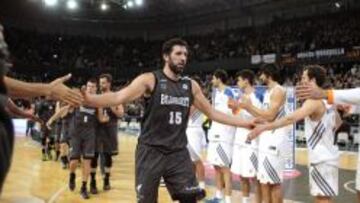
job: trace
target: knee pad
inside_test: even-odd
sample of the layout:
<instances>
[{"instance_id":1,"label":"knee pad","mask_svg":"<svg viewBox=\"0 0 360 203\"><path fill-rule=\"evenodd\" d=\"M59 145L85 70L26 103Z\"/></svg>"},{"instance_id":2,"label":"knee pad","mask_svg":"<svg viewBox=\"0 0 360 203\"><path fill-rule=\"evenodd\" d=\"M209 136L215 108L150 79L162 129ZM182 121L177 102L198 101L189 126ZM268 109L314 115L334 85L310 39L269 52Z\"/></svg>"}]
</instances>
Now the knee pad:
<instances>
[{"instance_id":1,"label":"knee pad","mask_svg":"<svg viewBox=\"0 0 360 203\"><path fill-rule=\"evenodd\" d=\"M108 168L111 168L112 166L112 159L111 154L105 153L104 156L104 166Z\"/></svg>"},{"instance_id":2,"label":"knee pad","mask_svg":"<svg viewBox=\"0 0 360 203\"><path fill-rule=\"evenodd\" d=\"M172 197L173 200L177 200L181 202L179 203L197 203L198 200L202 200L206 195L206 194L205 190L198 187L189 187L191 188L186 188L182 191L178 193L175 193Z\"/></svg>"},{"instance_id":3,"label":"knee pad","mask_svg":"<svg viewBox=\"0 0 360 203\"><path fill-rule=\"evenodd\" d=\"M98 158L99 154L97 153L96 152L94 156L92 160L91 158L91 164L90 162L91 168L97 168L98 164Z\"/></svg>"}]
</instances>

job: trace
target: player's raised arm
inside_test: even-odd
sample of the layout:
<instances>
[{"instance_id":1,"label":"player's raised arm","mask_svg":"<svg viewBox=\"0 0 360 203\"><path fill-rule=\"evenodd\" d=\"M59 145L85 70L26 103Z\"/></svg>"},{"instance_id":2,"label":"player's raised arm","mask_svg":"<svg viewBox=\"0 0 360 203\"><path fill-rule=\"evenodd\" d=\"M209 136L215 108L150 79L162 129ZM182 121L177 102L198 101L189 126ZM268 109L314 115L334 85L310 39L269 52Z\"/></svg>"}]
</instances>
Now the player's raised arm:
<instances>
[{"instance_id":1,"label":"player's raised arm","mask_svg":"<svg viewBox=\"0 0 360 203\"><path fill-rule=\"evenodd\" d=\"M12 97L22 98L42 96L48 96L55 100L63 101L72 105L77 106L81 104L83 100L82 95L77 91L69 88L63 84L65 82L71 78L71 74L67 75L56 79L50 83L46 84L42 83L30 83L21 81L8 77L4 77L4 81L8 90L9 96Z\"/></svg>"},{"instance_id":2,"label":"player's raised arm","mask_svg":"<svg viewBox=\"0 0 360 203\"><path fill-rule=\"evenodd\" d=\"M295 123L300 120L301 120L310 115L318 109L321 104L321 101L311 100L306 100L302 106L302 107L298 109L292 113L273 122L261 125L256 126L251 132L248 136L249 140L253 139L260 135L264 131L277 129Z\"/></svg>"},{"instance_id":3,"label":"player's raised arm","mask_svg":"<svg viewBox=\"0 0 360 203\"><path fill-rule=\"evenodd\" d=\"M297 98L301 100L304 99L327 99L328 103L331 104L346 104L359 105L360 103L360 88L356 88L339 90L324 90L317 87L314 87L308 84L302 84L296 87L296 94Z\"/></svg>"},{"instance_id":4,"label":"player's raised arm","mask_svg":"<svg viewBox=\"0 0 360 203\"><path fill-rule=\"evenodd\" d=\"M269 109L266 110L258 108L250 103L249 102L245 103L242 106L240 103L240 106L247 110L249 113L255 117L260 117L268 121L273 121L276 117L280 109L284 102L286 94L285 92L278 88L276 88L271 95L270 100L270 105Z\"/></svg>"},{"instance_id":5,"label":"player's raised arm","mask_svg":"<svg viewBox=\"0 0 360 203\"><path fill-rule=\"evenodd\" d=\"M246 121L232 116L227 115L214 109L209 102L205 97L202 92L198 84L194 81L192 81L192 85L194 100L194 106L201 111L210 119L217 122L229 125L240 127L250 128L252 127L252 123L250 121Z\"/></svg>"},{"instance_id":6,"label":"player's raised arm","mask_svg":"<svg viewBox=\"0 0 360 203\"><path fill-rule=\"evenodd\" d=\"M98 95L93 95L85 94L85 104L90 106L97 107L108 107L115 106L136 100L142 96L146 93L149 93L152 89L154 85L155 81L154 75L151 73L146 73L141 75L136 78L126 87L116 92L111 92Z\"/></svg>"}]
</instances>

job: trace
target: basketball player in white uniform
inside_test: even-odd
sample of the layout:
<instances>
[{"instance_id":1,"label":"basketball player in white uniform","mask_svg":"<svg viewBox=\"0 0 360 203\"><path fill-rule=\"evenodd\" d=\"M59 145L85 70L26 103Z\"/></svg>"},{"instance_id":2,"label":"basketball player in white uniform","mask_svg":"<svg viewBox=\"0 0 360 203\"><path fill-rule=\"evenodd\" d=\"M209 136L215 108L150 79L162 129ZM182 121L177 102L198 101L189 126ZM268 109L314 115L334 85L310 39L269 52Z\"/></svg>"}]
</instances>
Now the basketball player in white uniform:
<instances>
[{"instance_id":1,"label":"basketball player in white uniform","mask_svg":"<svg viewBox=\"0 0 360 203\"><path fill-rule=\"evenodd\" d=\"M266 131L259 139L258 164L258 172L257 177L261 184L261 188L262 198L265 203L271 202L274 203L282 202L283 198L281 189L282 177L282 172L284 168L284 160L282 154L282 148L286 140L286 133L284 128L273 131ZM273 64L267 64L262 67L261 72L260 79L268 88L265 93L263 101L263 108L258 108L251 104L250 100L244 98L241 100L240 107L246 110L252 115L266 120L270 122L283 116L284 114L284 106L286 98L286 93L283 87L279 85L279 69Z\"/></svg>"},{"instance_id":2,"label":"basketball player in white uniform","mask_svg":"<svg viewBox=\"0 0 360 203\"><path fill-rule=\"evenodd\" d=\"M193 107L191 107L189 120L188 123L186 132L187 136L188 143L187 147L190 155L190 157L195 166L196 174L199 183L199 187L203 189L205 189L205 171L203 163L201 158L201 154L203 149L206 144L205 135L203 128L202 130L202 125L204 121L204 115L198 110Z\"/></svg>"},{"instance_id":3,"label":"basketball player in white uniform","mask_svg":"<svg viewBox=\"0 0 360 203\"><path fill-rule=\"evenodd\" d=\"M241 176L242 203L248 203L252 202L250 199L250 186L251 178L254 182L256 197L256 202L261 203L260 185L259 181L256 179L257 175L258 165L258 139L251 142L247 142L247 136L250 130L245 128L237 128L234 141L232 162L231 169L232 173ZM245 97L250 100L251 103L258 108L261 108L262 104L260 100L256 97L255 93L254 84L255 77L254 73L250 70L246 69L241 71L237 74L237 83L238 87L242 90L243 94L241 97ZM239 108L236 100L232 100L229 104L235 114L239 116L245 120L251 120L255 118L248 112Z\"/></svg>"},{"instance_id":4,"label":"basketball player in white uniform","mask_svg":"<svg viewBox=\"0 0 360 203\"><path fill-rule=\"evenodd\" d=\"M341 120L337 112L334 107L326 104L326 101L320 100L315 100L307 99L300 109L287 116L270 123L258 126L249 134L248 139L252 139L258 136L261 132L277 129L294 123L305 118L305 132L307 143L309 158L309 171L310 191L311 195L315 197L315 202L331 202L331 198L338 195L338 170L339 152L337 147L334 143L335 130L340 126ZM326 72L323 67L316 65L307 66L303 72L302 79L303 82L307 82L314 86L321 87L324 85L326 78Z\"/></svg>"},{"instance_id":5,"label":"basketball player in white uniform","mask_svg":"<svg viewBox=\"0 0 360 203\"><path fill-rule=\"evenodd\" d=\"M214 166L215 170L216 193L214 199L207 201L210 202L221 202L223 199L223 194L222 190L224 189L225 197L225 203L231 202L232 181L230 169L231 164L232 160L233 142L236 128L232 126L221 124L217 122L212 122L212 124L208 134L209 138L209 142L207 158L210 164ZM213 87L215 92L213 100L213 104L215 109L229 115L232 115L232 110L228 106L229 98L233 98L234 95L231 89L225 85L228 77L226 72L223 70L216 70L213 75L212 82Z\"/></svg>"},{"instance_id":6,"label":"basketball player in white uniform","mask_svg":"<svg viewBox=\"0 0 360 203\"><path fill-rule=\"evenodd\" d=\"M203 149L206 144L205 134L203 129L202 126L204 122L204 114L198 110L193 106L190 109L190 116L189 118L186 132L188 143L187 147L190 155L190 157L195 166L195 169L197 178L199 185L200 188L205 189L205 170L204 165L201 158L201 154ZM194 79L199 85L201 89L203 88L201 79L197 76L195 76L191 78Z\"/></svg>"}]
</instances>

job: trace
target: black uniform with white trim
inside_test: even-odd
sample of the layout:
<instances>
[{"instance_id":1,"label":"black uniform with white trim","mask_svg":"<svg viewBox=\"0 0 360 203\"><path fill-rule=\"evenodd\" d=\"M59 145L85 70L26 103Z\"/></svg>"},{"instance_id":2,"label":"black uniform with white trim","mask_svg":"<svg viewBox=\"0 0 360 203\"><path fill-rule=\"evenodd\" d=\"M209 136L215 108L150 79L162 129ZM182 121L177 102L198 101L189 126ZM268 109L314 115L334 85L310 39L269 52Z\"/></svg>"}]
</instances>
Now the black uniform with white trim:
<instances>
[{"instance_id":1,"label":"black uniform with white trim","mask_svg":"<svg viewBox=\"0 0 360 203\"><path fill-rule=\"evenodd\" d=\"M197 186L196 178L192 167L192 162L186 147L187 146L186 131L189 115L190 107L193 101L191 79L183 77L177 81L173 81L164 74L162 70L152 72L156 79L154 89L150 98L146 98L145 113L141 125L141 133L136 151L136 183L137 201L140 203L152 203L157 202L158 188L161 176L165 179L166 186L173 199L180 193L186 193L189 189Z\"/></svg>"},{"instance_id":2,"label":"black uniform with white trim","mask_svg":"<svg viewBox=\"0 0 360 203\"><path fill-rule=\"evenodd\" d=\"M112 112L111 108L107 107L109 108L104 108L103 111L104 114L109 116L109 121L105 123L98 123L98 126L96 130L96 152L102 152L107 153L113 155L117 155L118 153L118 139L117 135L118 131L117 125L118 119L116 115Z\"/></svg>"},{"instance_id":3,"label":"black uniform with white trim","mask_svg":"<svg viewBox=\"0 0 360 203\"><path fill-rule=\"evenodd\" d=\"M96 113L96 109L82 106L76 109L75 108L74 116L72 125L74 126L70 131L70 159L79 159L82 155L86 159L92 159L95 154L95 129L97 120Z\"/></svg>"},{"instance_id":4,"label":"black uniform with white trim","mask_svg":"<svg viewBox=\"0 0 360 203\"><path fill-rule=\"evenodd\" d=\"M5 41L0 41L0 155L1 159L0 164L0 192L1 194L3 184L6 176L10 167L12 157L14 140L14 130L12 122L10 118L5 110L5 106L8 100L6 93L6 87L3 79L6 74L7 70L5 66L6 60L8 56L8 52L7 47Z\"/></svg>"}]
</instances>

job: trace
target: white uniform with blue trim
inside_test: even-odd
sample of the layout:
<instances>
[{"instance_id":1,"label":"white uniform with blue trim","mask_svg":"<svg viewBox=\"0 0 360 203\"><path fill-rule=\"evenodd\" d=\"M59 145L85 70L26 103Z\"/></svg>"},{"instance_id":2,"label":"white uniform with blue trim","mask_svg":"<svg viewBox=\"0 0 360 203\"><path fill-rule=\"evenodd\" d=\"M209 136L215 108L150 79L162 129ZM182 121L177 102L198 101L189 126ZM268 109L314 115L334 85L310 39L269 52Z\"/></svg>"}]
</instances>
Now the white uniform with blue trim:
<instances>
[{"instance_id":1,"label":"white uniform with blue trim","mask_svg":"<svg viewBox=\"0 0 360 203\"><path fill-rule=\"evenodd\" d=\"M201 159L201 154L202 150L206 144L205 135L202 125L204 121L204 116L200 111L196 110L190 115L190 117L188 123L187 129L186 131L188 143L187 147L189 151L190 155L191 158L193 162L197 161Z\"/></svg>"},{"instance_id":2,"label":"white uniform with blue trim","mask_svg":"<svg viewBox=\"0 0 360 203\"><path fill-rule=\"evenodd\" d=\"M224 167L230 167L232 160L233 142L236 128L232 126L226 125L213 121L210 129L208 134L209 142L207 158L210 164L217 166ZM234 92L228 87L223 90L225 91L214 90L213 104L215 109L229 115L232 115L232 110L228 106L229 98L234 98Z\"/></svg>"},{"instance_id":3,"label":"white uniform with blue trim","mask_svg":"<svg viewBox=\"0 0 360 203\"><path fill-rule=\"evenodd\" d=\"M233 151L233 155L231 169L232 173L248 178L256 177L258 166L258 139L254 139L251 143L246 142L247 136L250 132L250 130L246 128L237 128L234 141ZM261 108L262 104L260 100L256 96L254 92L249 95L247 95L251 101L252 105L258 108ZM242 119L249 121L255 118L249 113L245 110L241 110L238 116Z\"/></svg>"},{"instance_id":4,"label":"white uniform with blue trim","mask_svg":"<svg viewBox=\"0 0 360 203\"><path fill-rule=\"evenodd\" d=\"M334 144L335 138L336 115L334 107L326 104L326 101L323 101L324 106L326 107L326 111L322 117L319 121L312 121L309 117L305 118L305 134L307 141L308 152L309 160L309 170L310 192L312 196L326 196L330 197L338 195L338 173L339 151L337 145Z\"/></svg>"},{"instance_id":5,"label":"white uniform with blue trim","mask_svg":"<svg viewBox=\"0 0 360 203\"><path fill-rule=\"evenodd\" d=\"M274 130L268 131L263 132L259 137L258 166L258 172L257 176L260 183L265 184L279 184L283 182L282 174L285 165L284 161L283 152L283 148L286 143L286 138L287 132L286 127ZM286 90L282 86L278 85L269 90L266 90L265 95L264 93L263 109L268 109L270 106L270 99L272 94L274 90L278 88L285 92ZM286 100L280 108L278 112L275 120L285 116L285 106Z\"/></svg>"}]
</instances>

